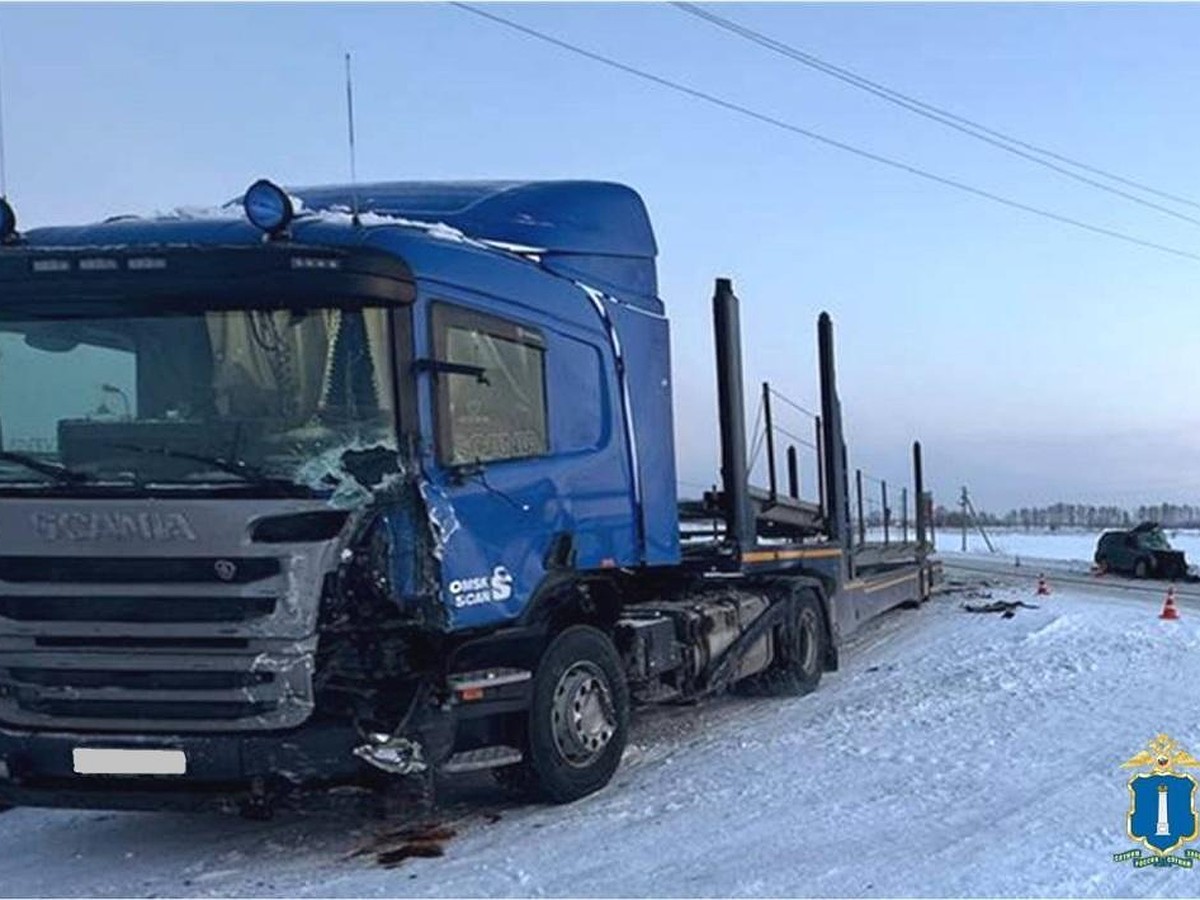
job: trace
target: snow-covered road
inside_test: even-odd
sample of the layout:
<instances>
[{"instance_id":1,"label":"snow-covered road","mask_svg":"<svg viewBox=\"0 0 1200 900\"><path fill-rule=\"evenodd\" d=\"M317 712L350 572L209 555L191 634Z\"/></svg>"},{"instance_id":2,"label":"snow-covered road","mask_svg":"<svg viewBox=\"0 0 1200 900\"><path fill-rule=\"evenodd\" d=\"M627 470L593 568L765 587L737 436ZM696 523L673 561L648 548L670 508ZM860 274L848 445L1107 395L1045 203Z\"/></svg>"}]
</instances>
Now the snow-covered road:
<instances>
[{"instance_id":1,"label":"snow-covered road","mask_svg":"<svg viewBox=\"0 0 1200 900\"><path fill-rule=\"evenodd\" d=\"M1036 610L1023 609L1012 619L963 612L961 592L942 595L919 610L898 611L869 626L815 696L790 701L725 699L694 709L666 709L641 717L624 767L607 790L567 808L508 805L483 783L441 814L458 832L439 859L409 860L396 869L380 869L369 856L346 857L382 826L348 812L256 823L212 816L13 811L0 815L0 892L6 895L648 895L1194 895L1200 892L1200 870L1134 868L1111 857L1132 845L1125 834L1128 773L1118 766L1163 731L1200 755L1200 611L1185 608L1182 622L1159 621L1157 596L1109 594L1099 587L1059 589ZM1037 601L1028 582L986 588L994 597Z\"/></svg>"}]
</instances>

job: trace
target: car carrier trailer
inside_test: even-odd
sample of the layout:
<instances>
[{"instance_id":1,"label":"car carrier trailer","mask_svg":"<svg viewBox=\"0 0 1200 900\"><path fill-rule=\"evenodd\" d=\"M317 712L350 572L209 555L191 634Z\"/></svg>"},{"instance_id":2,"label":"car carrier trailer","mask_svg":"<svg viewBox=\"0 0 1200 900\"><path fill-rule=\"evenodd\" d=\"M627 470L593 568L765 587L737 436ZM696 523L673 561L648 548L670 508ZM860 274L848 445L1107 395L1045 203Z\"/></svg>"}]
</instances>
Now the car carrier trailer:
<instances>
[{"instance_id":1,"label":"car carrier trailer","mask_svg":"<svg viewBox=\"0 0 1200 900\"><path fill-rule=\"evenodd\" d=\"M787 490L779 489L774 444L769 445L769 488L749 484L738 300L728 280L717 280L714 301L722 480L697 500L676 497L668 322L657 292L654 237L642 200L629 188L603 182L393 183L286 191L260 180L234 205L205 216L119 217L94 225L21 231L4 203L0 279L0 804L128 808L234 806L255 813L308 790L349 783L385 790L402 779L492 769L501 780L552 801L570 801L603 787L620 764L632 706L697 699L728 689L775 695L806 694L837 664L840 644L870 615L927 597L938 569L926 536L930 505L914 443L915 540L877 545L853 540L831 319L820 315L819 497L801 500L792 462Z\"/></svg>"}]
</instances>

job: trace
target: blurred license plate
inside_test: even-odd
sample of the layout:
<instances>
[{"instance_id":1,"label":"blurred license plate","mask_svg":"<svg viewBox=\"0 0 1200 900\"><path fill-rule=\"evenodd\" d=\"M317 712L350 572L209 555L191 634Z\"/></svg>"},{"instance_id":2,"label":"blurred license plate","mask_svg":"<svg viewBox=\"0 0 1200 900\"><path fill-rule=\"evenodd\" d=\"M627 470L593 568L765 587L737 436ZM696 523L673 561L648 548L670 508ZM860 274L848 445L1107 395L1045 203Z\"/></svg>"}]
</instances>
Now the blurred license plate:
<instances>
[{"instance_id":1,"label":"blurred license plate","mask_svg":"<svg viewBox=\"0 0 1200 900\"><path fill-rule=\"evenodd\" d=\"M73 766L76 774L87 775L182 775L186 773L186 757L184 751L176 750L124 749L108 748L75 748L73 752Z\"/></svg>"}]
</instances>

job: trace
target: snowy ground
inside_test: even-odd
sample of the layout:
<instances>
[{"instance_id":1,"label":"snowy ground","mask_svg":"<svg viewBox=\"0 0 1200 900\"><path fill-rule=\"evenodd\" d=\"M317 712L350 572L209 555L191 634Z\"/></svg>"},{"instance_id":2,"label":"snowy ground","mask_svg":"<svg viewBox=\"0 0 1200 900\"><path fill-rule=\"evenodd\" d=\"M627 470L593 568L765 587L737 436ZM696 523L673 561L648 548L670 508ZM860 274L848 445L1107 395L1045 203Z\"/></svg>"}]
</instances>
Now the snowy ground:
<instances>
[{"instance_id":1,"label":"snowy ground","mask_svg":"<svg viewBox=\"0 0 1200 900\"><path fill-rule=\"evenodd\" d=\"M1078 561L1091 563L1100 534L1106 529L1088 530L1028 531L988 528L988 536L1000 556ZM1165 533L1173 548L1184 552L1190 565L1200 563L1200 531L1167 529ZM961 529L941 529L935 535L938 552L961 552ZM968 553L987 553L988 549L979 531L968 531Z\"/></svg>"},{"instance_id":2,"label":"snowy ground","mask_svg":"<svg viewBox=\"0 0 1200 900\"><path fill-rule=\"evenodd\" d=\"M0 893L7 895L445 895L705 896L710 895L1197 895L1200 870L1135 869L1110 857L1131 846L1125 832L1128 773L1118 767L1160 731L1200 754L1196 683L1200 673L1200 599L1184 601L1182 622L1160 622L1158 596L1120 594L1100 581L1057 590L1038 610L1022 610L1011 620L962 612L963 593L946 594L916 611L897 611L869 626L815 696L787 701L725 699L696 708L663 710L641 717L625 764L609 789L567 808L512 805L482 782L438 814L458 831L440 859L409 860L396 869L381 869L370 856L347 856L384 827L350 811L256 823L214 816L13 811L0 815ZM993 596L1034 600L1029 582L1013 582L1011 587L988 587Z\"/></svg>"}]
</instances>

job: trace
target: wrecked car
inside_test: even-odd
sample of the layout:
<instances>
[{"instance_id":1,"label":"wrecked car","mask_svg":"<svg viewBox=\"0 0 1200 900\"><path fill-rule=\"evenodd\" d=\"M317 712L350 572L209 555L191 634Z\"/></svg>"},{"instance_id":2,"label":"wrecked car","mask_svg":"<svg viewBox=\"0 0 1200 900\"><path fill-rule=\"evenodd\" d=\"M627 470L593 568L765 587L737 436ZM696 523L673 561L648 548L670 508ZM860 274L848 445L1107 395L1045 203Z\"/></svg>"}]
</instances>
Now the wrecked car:
<instances>
[{"instance_id":1,"label":"wrecked car","mask_svg":"<svg viewBox=\"0 0 1200 900\"><path fill-rule=\"evenodd\" d=\"M1144 522L1130 530L1119 530L1107 531L1100 536L1094 556L1094 562L1105 571L1131 575L1138 578L1179 579L1188 578L1188 568L1184 553L1173 549L1160 526L1152 522Z\"/></svg>"}]
</instances>

